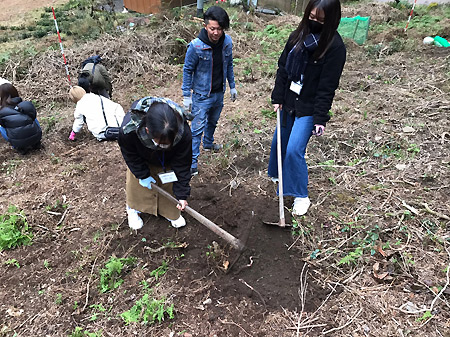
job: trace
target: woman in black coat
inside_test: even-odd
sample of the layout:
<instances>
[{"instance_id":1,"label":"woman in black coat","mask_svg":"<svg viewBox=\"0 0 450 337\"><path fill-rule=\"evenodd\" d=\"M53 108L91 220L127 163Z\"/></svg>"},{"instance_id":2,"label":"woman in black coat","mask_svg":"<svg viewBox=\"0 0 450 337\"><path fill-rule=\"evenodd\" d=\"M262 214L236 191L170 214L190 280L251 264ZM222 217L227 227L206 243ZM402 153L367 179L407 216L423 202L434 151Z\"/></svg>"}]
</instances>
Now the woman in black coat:
<instances>
[{"instance_id":1,"label":"woman in black coat","mask_svg":"<svg viewBox=\"0 0 450 337\"><path fill-rule=\"evenodd\" d=\"M346 49L341 37L337 31L341 16L341 9L339 0L310 0L305 10L303 18L297 29L291 34L278 62L278 69L274 88L272 94L272 103L275 111L280 109L282 118L280 130L276 130L273 140L269 162L268 175L273 178L278 178L276 132L281 131L281 154L283 162L283 181L284 195L294 196L293 215L305 215L310 205L310 200L308 196L308 170L305 159L306 148L311 135L321 136L324 132L332 103L346 59Z\"/></svg>"},{"instance_id":2,"label":"woman in black coat","mask_svg":"<svg viewBox=\"0 0 450 337\"><path fill-rule=\"evenodd\" d=\"M30 150L40 148L40 146L42 135L42 130L36 118L37 113L33 104L29 101L24 101L19 96L17 89L12 84L7 83L0 85L0 133L3 138L11 144L13 148L14 148L22 154L26 154Z\"/></svg>"},{"instance_id":3,"label":"woman in black coat","mask_svg":"<svg viewBox=\"0 0 450 337\"><path fill-rule=\"evenodd\" d=\"M133 103L129 112L125 115L119 135L118 142L124 159L127 165L126 188L126 195L128 223L132 229L140 229L144 224L138 213L142 212L155 215L161 215L171 222L172 226L176 228L183 227L186 223L180 212L188 205L187 200L190 194L190 168L192 157L192 138L190 128L184 116L183 110L179 105L168 99L156 97L145 97ZM156 184L174 196L180 201L176 208L169 200L152 190L152 183Z\"/></svg>"}]
</instances>

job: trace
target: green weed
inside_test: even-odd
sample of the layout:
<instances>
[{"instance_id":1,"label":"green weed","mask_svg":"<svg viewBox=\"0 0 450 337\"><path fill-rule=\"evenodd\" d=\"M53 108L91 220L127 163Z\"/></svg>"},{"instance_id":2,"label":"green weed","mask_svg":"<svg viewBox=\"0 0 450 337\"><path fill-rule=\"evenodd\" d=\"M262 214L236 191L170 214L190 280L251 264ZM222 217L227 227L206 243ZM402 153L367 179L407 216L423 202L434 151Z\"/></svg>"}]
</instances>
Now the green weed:
<instances>
[{"instance_id":1,"label":"green weed","mask_svg":"<svg viewBox=\"0 0 450 337\"><path fill-rule=\"evenodd\" d=\"M124 281L121 277L122 273L128 269L134 266L136 262L136 258L132 257L126 258L121 258L111 257L107 263L105 264L105 268L100 270L100 288L101 294L115 289L119 287Z\"/></svg>"},{"instance_id":2,"label":"green weed","mask_svg":"<svg viewBox=\"0 0 450 337\"><path fill-rule=\"evenodd\" d=\"M60 293L59 292L56 296L55 303L58 305L62 304L62 294Z\"/></svg>"},{"instance_id":3,"label":"green weed","mask_svg":"<svg viewBox=\"0 0 450 337\"><path fill-rule=\"evenodd\" d=\"M43 264L45 268L46 268L49 272L51 269L49 262L46 260L44 260Z\"/></svg>"},{"instance_id":4,"label":"green weed","mask_svg":"<svg viewBox=\"0 0 450 337\"><path fill-rule=\"evenodd\" d=\"M262 109L261 112L263 116L271 119L276 119L276 112L272 109L274 108L268 108L266 109Z\"/></svg>"},{"instance_id":5,"label":"green weed","mask_svg":"<svg viewBox=\"0 0 450 337\"><path fill-rule=\"evenodd\" d=\"M343 257L337 264L338 265L346 264L348 265L352 264L356 264L361 256L363 255L363 247L358 247L353 251L352 251Z\"/></svg>"},{"instance_id":6,"label":"green weed","mask_svg":"<svg viewBox=\"0 0 450 337\"><path fill-rule=\"evenodd\" d=\"M427 311L422 315L423 316L418 318L415 320L419 322L427 320L433 317L433 314L432 316L431 311Z\"/></svg>"},{"instance_id":7,"label":"green weed","mask_svg":"<svg viewBox=\"0 0 450 337\"><path fill-rule=\"evenodd\" d=\"M27 222L24 212L19 210L16 206L12 205L8 207L7 214L0 215L0 250L11 249L24 245L30 245L32 242L32 238L33 236Z\"/></svg>"},{"instance_id":8,"label":"green weed","mask_svg":"<svg viewBox=\"0 0 450 337\"><path fill-rule=\"evenodd\" d=\"M8 265L13 265L17 267L18 268L20 268L20 266L19 262L15 259L8 259L8 260L4 262L4 264L10 266Z\"/></svg>"},{"instance_id":9,"label":"green weed","mask_svg":"<svg viewBox=\"0 0 450 337\"><path fill-rule=\"evenodd\" d=\"M89 332L88 330L84 330L80 327L76 327L71 333L69 336L70 337L102 337L102 332L101 330L94 332Z\"/></svg>"},{"instance_id":10,"label":"green weed","mask_svg":"<svg viewBox=\"0 0 450 337\"><path fill-rule=\"evenodd\" d=\"M65 202L58 199L52 204L46 206L45 209L47 211L57 212L62 210L66 210L69 206L69 204L65 203Z\"/></svg>"},{"instance_id":11,"label":"green weed","mask_svg":"<svg viewBox=\"0 0 450 337\"><path fill-rule=\"evenodd\" d=\"M152 271L150 274L151 277L155 277L156 282L157 281L159 277L163 276L167 271L168 270L168 266L167 262L163 260L162 265Z\"/></svg>"},{"instance_id":12,"label":"green weed","mask_svg":"<svg viewBox=\"0 0 450 337\"><path fill-rule=\"evenodd\" d=\"M16 169L23 161L24 160L11 159L10 160L4 161L2 164L1 171L6 173L7 175L11 175Z\"/></svg>"},{"instance_id":13,"label":"green weed","mask_svg":"<svg viewBox=\"0 0 450 337\"><path fill-rule=\"evenodd\" d=\"M90 321L95 321L98 319L98 315L107 311L107 309L102 306L104 305L100 304L95 304L88 306L94 311L90 318Z\"/></svg>"},{"instance_id":14,"label":"green weed","mask_svg":"<svg viewBox=\"0 0 450 337\"><path fill-rule=\"evenodd\" d=\"M43 127L44 134L47 134L55 128L57 123L61 120L61 118L58 113L53 115L40 117L40 122Z\"/></svg>"},{"instance_id":15,"label":"green weed","mask_svg":"<svg viewBox=\"0 0 450 337\"><path fill-rule=\"evenodd\" d=\"M324 170L330 170L335 171L337 170L333 167L335 164L334 160L326 160L328 161L320 162L319 161L318 165L322 166L326 169Z\"/></svg>"},{"instance_id":16,"label":"green weed","mask_svg":"<svg viewBox=\"0 0 450 337\"><path fill-rule=\"evenodd\" d=\"M129 310L121 314L120 317L124 320L127 325L133 322L141 322L147 324L152 324L156 322L160 323L166 316L170 319L174 319L174 308L173 304L169 305L164 297L158 300L153 298L150 298L149 294L145 294L141 299L137 301L135 305Z\"/></svg>"},{"instance_id":17,"label":"green weed","mask_svg":"<svg viewBox=\"0 0 450 337\"><path fill-rule=\"evenodd\" d=\"M216 255L212 245L208 245L207 247L208 251L207 250L206 255L209 259L210 257L214 259L216 258Z\"/></svg>"},{"instance_id":18,"label":"green weed","mask_svg":"<svg viewBox=\"0 0 450 337\"><path fill-rule=\"evenodd\" d=\"M417 144L413 143L411 143L408 148L407 151L413 155L411 156L413 156L419 153L420 152L420 148Z\"/></svg>"}]
</instances>

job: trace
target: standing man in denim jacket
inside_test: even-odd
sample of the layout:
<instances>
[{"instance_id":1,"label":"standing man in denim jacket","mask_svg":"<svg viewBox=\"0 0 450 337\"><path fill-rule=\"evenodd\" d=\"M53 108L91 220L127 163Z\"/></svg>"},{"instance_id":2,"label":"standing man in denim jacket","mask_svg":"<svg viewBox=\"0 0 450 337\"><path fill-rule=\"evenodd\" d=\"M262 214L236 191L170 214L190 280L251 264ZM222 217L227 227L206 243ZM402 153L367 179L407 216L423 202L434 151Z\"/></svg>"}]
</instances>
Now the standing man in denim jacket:
<instances>
[{"instance_id":1,"label":"standing man in denim jacket","mask_svg":"<svg viewBox=\"0 0 450 337\"><path fill-rule=\"evenodd\" d=\"M189 43L183 69L183 82L182 87L184 108L191 111L194 118L191 125L192 139L192 154L191 175L198 175L198 159L203 132L204 132L203 143L204 150L220 150L222 145L214 143L214 132L223 107L223 101L227 79L230 87L231 100L235 101L237 97L234 78L232 52L232 38L228 35L224 34L224 30L229 29L229 17L225 10L218 6L212 6L204 13L204 27L200 32L197 38ZM191 90L193 93L191 98Z\"/></svg>"}]
</instances>

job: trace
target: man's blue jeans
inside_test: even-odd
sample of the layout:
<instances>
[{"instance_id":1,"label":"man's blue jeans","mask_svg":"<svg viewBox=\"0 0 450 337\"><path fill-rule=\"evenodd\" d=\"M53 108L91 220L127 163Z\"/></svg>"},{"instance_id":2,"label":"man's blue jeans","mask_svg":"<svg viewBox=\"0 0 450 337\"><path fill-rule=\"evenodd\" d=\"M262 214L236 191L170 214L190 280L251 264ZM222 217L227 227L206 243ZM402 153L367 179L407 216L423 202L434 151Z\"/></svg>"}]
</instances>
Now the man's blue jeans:
<instances>
[{"instance_id":1,"label":"man's blue jeans","mask_svg":"<svg viewBox=\"0 0 450 337\"><path fill-rule=\"evenodd\" d=\"M202 141L202 134L203 136L203 146L207 148L211 148L214 141L214 132L223 107L223 100L224 94L221 92L217 93L211 93L209 97L199 95L194 93L192 99L193 100L191 113L195 116L191 124L192 140L192 168L197 168L198 164L198 157L200 153L200 145Z\"/></svg>"},{"instance_id":2,"label":"man's blue jeans","mask_svg":"<svg viewBox=\"0 0 450 337\"><path fill-rule=\"evenodd\" d=\"M313 116L297 117L287 114L282 118L281 135L281 144L283 179L283 195L303 198L308 196L308 170L305 159L306 148L313 131ZM271 148L268 170L269 177L278 177L277 154L277 134L278 130L275 130ZM283 112L280 113L283 117Z\"/></svg>"}]
</instances>

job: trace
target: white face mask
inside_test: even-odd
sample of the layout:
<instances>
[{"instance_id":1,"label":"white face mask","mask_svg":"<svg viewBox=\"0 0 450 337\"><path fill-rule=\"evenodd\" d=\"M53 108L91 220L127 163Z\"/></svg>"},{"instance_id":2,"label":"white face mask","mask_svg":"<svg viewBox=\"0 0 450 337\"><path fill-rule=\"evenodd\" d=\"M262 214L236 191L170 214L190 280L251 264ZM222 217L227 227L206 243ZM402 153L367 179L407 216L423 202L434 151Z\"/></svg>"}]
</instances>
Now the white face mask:
<instances>
[{"instance_id":1,"label":"white face mask","mask_svg":"<svg viewBox=\"0 0 450 337\"><path fill-rule=\"evenodd\" d=\"M161 144L157 143L153 138L152 141L154 145L163 149L166 149L170 147L170 144Z\"/></svg>"}]
</instances>

